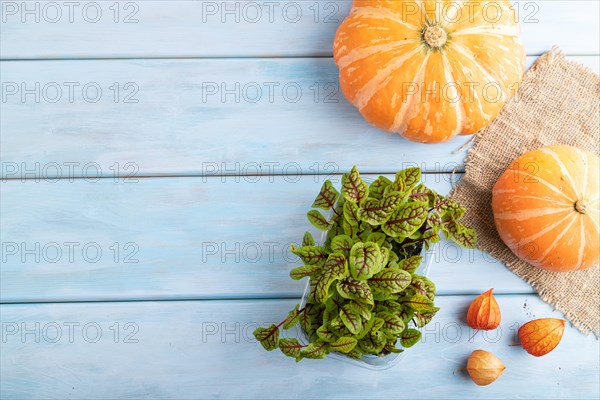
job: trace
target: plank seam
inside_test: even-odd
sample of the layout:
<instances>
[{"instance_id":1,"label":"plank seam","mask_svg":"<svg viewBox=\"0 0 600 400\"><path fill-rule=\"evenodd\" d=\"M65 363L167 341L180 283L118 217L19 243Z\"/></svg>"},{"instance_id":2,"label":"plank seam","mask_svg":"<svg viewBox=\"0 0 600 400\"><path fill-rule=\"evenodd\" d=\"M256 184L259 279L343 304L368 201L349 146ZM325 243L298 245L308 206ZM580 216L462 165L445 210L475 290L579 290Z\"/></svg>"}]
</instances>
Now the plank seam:
<instances>
[{"instance_id":1,"label":"plank seam","mask_svg":"<svg viewBox=\"0 0 600 400\"><path fill-rule=\"evenodd\" d=\"M17 305L55 304L113 303L155 302L204 302L227 301L274 301L291 300L296 299L300 301L301 297L295 296L263 297L234 297L212 298L192 297L172 299L117 299L95 300L57 300L39 301L41 300L31 301L24 300L18 301L6 301L0 302L0 306ZM539 297L538 293L532 292L504 293L496 293L495 291L494 296L498 297L507 296L534 296ZM456 297L475 296L479 294L474 292L466 292L464 293L457 293L436 295L436 298L447 297Z\"/></svg>"},{"instance_id":2,"label":"plank seam","mask_svg":"<svg viewBox=\"0 0 600 400\"><path fill-rule=\"evenodd\" d=\"M72 57L60 58L50 57L46 58L42 57L30 58L4 58L0 55L0 62L21 62L25 61L29 62L42 61L105 61L144 60L233 60L237 59L244 60L255 60L298 59L313 59L318 58L329 59L333 59L332 54L317 54L313 55L287 55L271 56L267 55L251 56L141 56L103 57ZM600 53L564 53L567 57L571 56L576 57L600 57ZM546 53L525 54L529 57L538 57Z\"/></svg>"},{"instance_id":3,"label":"plank seam","mask_svg":"<svg viewBox=\"0 0 600 400\"><path fill-rule=\"evenodd\" d=\"M212 175L192 174L159 174L147 175L125 176L101 176L96 179L113 179L117 178L136 179L174 178L221 178L225 177L236 178L257 177L261 178L266 177L289 177L291 176L295 178L299 176L303 177L320 176L336 176L341 177L345 172L328 173L326 172L318 173L298 173L290 174L277 173L269 174L216 174ZM71 181L76 180L89 180L89 177L79 176L73 176L71 177L48 177L42 178L36 177L32 178L22 177L1 177L0 179L3 183L9 181L33 181L50 180L54 181L67 180ZM422 171L422 175L441 175L464 174L464 169L460 168L452 171ZM364 176L373 175L393 175L398 171L387 171L360 173Z\"/></svg>"}]
</instances>

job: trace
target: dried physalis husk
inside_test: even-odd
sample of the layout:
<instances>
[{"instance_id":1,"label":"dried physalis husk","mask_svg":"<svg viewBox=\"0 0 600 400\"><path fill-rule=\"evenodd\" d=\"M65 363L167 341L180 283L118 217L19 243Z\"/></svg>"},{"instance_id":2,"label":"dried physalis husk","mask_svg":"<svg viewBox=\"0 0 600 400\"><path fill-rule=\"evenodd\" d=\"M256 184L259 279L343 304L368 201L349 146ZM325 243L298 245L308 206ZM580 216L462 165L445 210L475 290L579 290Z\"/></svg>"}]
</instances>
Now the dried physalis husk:
<instances>
[{"instance_id":1,"label":"dried physalis husk","mask_svg":"<svg viewBox=\"0 0 600 400\"><path fill-rule=\"evenodd\" d=\"M537 357L542 356L552 351L558 345L562 338L565 324L564 320L553 318L546 318L542 319L537 319L529 322L524 325L517 331L523 348L529 353Z\"/></svg>"},{"instance_id":2,"label":"dried physalis husk","mask_svg":"<svg viewBox=\"0 0 600 400\"><path fill-rule=\"evenodd\" d=\"M467 317L467 322L470 327L474 329L489 330L495 329L499 326L501 319L500 309L492 293L492 288L476 298L469 307Z\"/></svg>"},{"instance_id":3,"label":"dried physalis husk","mask_svg":"<svg viewBox=\"0 0 600 400\"><path fill-rule=\"evenodd\" d=\"M502 361L492 353L482 350L475 350L470 356L467 363L467 371L474 382L478 385L483 386L488 385L493 382L503 373L506 368Z\"/></svg>"}]
</instances>

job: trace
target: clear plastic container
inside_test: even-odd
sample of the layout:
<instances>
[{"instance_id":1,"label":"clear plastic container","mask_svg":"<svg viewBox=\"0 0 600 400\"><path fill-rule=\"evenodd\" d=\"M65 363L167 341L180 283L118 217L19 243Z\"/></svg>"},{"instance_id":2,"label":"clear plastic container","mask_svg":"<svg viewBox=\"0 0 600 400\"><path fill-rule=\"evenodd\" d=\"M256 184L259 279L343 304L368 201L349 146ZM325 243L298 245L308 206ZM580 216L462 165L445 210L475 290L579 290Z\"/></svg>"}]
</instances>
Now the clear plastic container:
<instances>
[{"instance_id":1,"label":"clear plastic container","mask_svg":"<svg viewBox=\"0 0 600 400\"><path fill-rule=\"evenodd\" d=\"M374 370L382 370L390 368L396 365L403 357L406 352L398 353L392 353L384 356L368 355L363 355L361 360L354 359L349 357L344 354L336 352L332 352L327 357L334 358L364 368ZM428 250L423 249L421 253L423 257L421 264L416 271L417 274L428 277L433 259L437 248L437 244L435 244ZM300 308L304 307L310 291L310 281L308 281L303 294ZM299 332L299 341L306 346L309 342L308 336L300 327ZM324 243L326 231L321 238L321 243ZM412 321L408 326L414 328Z\"/></svg>"},{"instance_id":2,"label":"clear plastic container","mask_svg":"<svg viewBox=\"0 0 600 400\"><path fill-rule=\"evenodd\" d=\"M348 363L368 369L375 370L382 370L390 368L397 364L403 357L406 352L398 353L392 353L384 356L368 355L363 355L361 360L351 358L344 354L336 352L332 352L327 357L335 358ZM429 276L431 266L437 247L437 243L432 245L429 250L422 249L421 254L423 257L421 264L415 273L426 277ZM301 301L300 308L303 308L306 304L307 299L310 292L310 280L308 280ZM299 332L299 341L306 346L309 342L308 336L300 327ZM320 240L321 246L325 241L327 232L322 232ZM374 179L367 178L363 180L369 185ZM411 321L408 325L409 328L416 328Z\"/></svg>"}]
</instances>

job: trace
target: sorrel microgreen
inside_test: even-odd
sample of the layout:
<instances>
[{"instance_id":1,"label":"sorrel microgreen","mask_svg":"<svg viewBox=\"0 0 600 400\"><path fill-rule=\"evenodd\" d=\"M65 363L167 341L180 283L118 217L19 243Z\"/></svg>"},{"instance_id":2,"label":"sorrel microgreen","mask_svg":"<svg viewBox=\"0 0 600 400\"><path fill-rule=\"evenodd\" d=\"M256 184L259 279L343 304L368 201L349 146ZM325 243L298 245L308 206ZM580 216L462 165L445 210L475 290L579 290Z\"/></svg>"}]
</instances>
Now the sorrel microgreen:
<instances>
[{"instance_id":1,"label":"sorrel microgreen","mask_svg":"<svg viewBox=\"0 0 600 400\"><path fill-rule=\"evenodd\" d=\"M325 243L317 245L309 232L305 233L301 247L291 246L291 251L303 261L304 265L290 271L291 279L310 278L310 291L304 307L296 306L280 324L256 329L253 334L266 350L280 349L282 353L299 361L304 358L321 359L331 352L344 353L352 358L361 359L364 354L383 355L404 351L396 346L398 341L403 348L413 347L420 339L421 333L418 329L429 323L439 309L434 304L436 288L431 280L415 273L421 262L420 250L440 241L440 232L463 247L474 248L476 240L475 231L463 225L460 221L466 211L461 205L436 193L420 183L421 171L417 167L399 171L393 181L381 176L369 185L361 178L357 168L353 167L351 171L343 175L341 193L336 190L330 181L325 182L307 215L311 224L327 233ZM295 338L280 338L280 328L289 329L297 325L309 336L309 345L303 345ZM332 216L325 216L316 209L327 211Z\"/></svg>"}]
</instances>

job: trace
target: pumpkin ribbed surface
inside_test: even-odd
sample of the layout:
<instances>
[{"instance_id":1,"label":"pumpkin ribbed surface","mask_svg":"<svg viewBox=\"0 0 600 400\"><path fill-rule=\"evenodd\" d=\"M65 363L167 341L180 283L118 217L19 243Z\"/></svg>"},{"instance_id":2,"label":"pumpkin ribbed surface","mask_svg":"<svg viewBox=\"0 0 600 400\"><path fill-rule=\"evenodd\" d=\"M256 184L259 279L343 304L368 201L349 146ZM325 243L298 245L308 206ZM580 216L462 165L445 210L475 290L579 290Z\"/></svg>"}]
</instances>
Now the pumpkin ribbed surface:
<instances>
[{"instance_id":1,"label":"pumpkin ribbed surface","mask_svg":"<svg viewBox=\"0 0 600 400\"><path fill-rule=\"evenodd\" d=\"M515 160L501 176L493 188L492 197L492 205L496 227L500 236L505 243L517 256L535 266L552 271L568 271L584 269L598 263L599 259L600 226L599 157L593 153L569 146L558 145L541 148L527 153Z\"/></svg>"},{"instance_id":2,"label":"pumpkin ribbed surface","mask_svg":"<svg viewBox=\"0 0 600 400\"><path fill-rule=\"evenodd\" d=\"M507 99L513 95L523 75L525 63L525 51L520 41L517 18L510 2L503 0L470 2L444 1L405 1L355 0L349 15L338 29L334 43L334 59L339 68L341 89L346 97L370 123L384 130L398 133L413 141L429 143L443 142L458 134L473 134L489 124L498 114Z\"/></svg>"}]
</instances>

